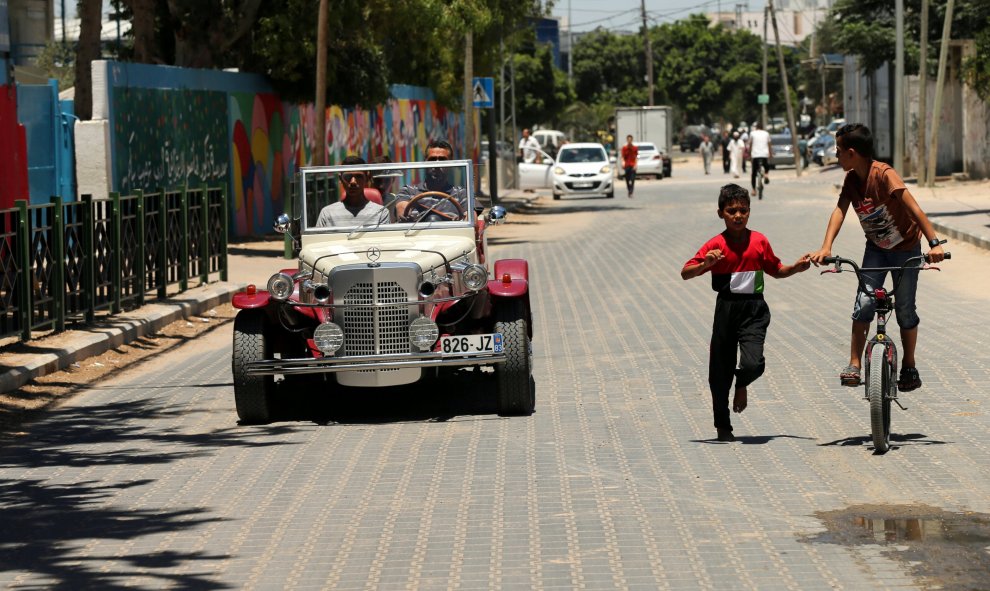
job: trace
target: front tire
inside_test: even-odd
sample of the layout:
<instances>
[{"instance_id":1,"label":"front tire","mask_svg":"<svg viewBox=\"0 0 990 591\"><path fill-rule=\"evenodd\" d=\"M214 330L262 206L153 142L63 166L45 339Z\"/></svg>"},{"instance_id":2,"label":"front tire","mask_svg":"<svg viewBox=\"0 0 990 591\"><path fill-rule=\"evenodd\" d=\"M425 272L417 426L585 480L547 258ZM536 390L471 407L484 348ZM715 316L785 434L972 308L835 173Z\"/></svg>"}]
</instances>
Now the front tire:
<instances>
[{"instance_id":1,"label":"front tire","mask_svg":"<svg viewBox=\"0 0 990 591\"><path fill-rule=\"evenodd\" d=\"M610 199L614 198L614 190L610 190L606 195L606 198Z\"/></svg>"},{"instance_id":2,"label":"front tire","mask_svg":"<svg viewBox=\"0 0 990 591\"><path fill-rule=\"evenodd\" d=\"M266 318L263 310L241 310L235 317L233 331L233 344L232 367L236 412L242 423L254 424L271 422L272 394L274 388L274 375L249 375L245 372L249 363L271 357L271 344L265 333Z\"/></svg>"},{"instance_id":3,"label":"front tire","mask_svg":"<svg viewBox=\"0 0 990 591\"><path fill-rule=\"evenodd\" d=\"M535 409L535 388L532 376L532 349L525 307L520 300L510 300L501 303L496 310L495 332L502 334L506 360L494 366L497 384L497 406L499 416L519 416L532 414Z\"/></svg>"},{"instance_id":4,"label":"front tire","mask_svg":"<svg viewBox=\"0 0 990 591\"><path fill-rule=\"evenodd\" d=\"M890 430L890 398L885 395L893 378L890 371L890 366L885 362L886 348L881 346L873 346L870 356L870 362L867 386L867 396L869 401L872 437L876 453L881 454L889 450Z\"/></svg>"}]
</instances>

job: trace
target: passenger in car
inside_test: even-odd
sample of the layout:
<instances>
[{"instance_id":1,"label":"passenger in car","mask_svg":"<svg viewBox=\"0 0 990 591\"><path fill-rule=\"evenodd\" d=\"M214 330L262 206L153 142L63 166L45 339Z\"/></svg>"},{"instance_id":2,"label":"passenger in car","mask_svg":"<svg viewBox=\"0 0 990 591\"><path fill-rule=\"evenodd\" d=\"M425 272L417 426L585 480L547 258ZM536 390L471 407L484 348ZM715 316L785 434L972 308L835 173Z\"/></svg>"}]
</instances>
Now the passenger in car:
<instances>
[{"instance_id":1,"label":"passenger in car","mask_svg":"<svg viewBox=\"0 0 990 591\"><path fill-rule=\"evenodd\" d=\"M396 196L396 220L401 221L414 221L414 212L407 211L409 201L415 196L428 191L435 191L444 193L456 199L461 206L462 211L458 211L457 207L445 199L437 197L425 197L414 205L418 212L423 213L431 209L441 218L449 220L455 220L466 214L468 210L468 196L464 187L452 185L445 169L441 168L427 169L426 180L421 183L402 187ZM427 161L443 162L451 160L453 156L453 148L447 141L440 139L433 139L427 145Z\"/></svg>"},{"instance_id":2,"label":"passenger in car","mask_svg":"<svg viewBox=\"0 0 990 591\"><path fill-rule=\"evenodd\" d=\"M368 199L365 191L368 186L368 174L363 171L339 173L343 196L342 200L331 204L322 209L317 220L315 227L351 227L360 226L371 223L387 223L389 219L389 211L381 205L373 202ZM366 164L362 158L355 156L348 156L341 164L346 165L355 165Z\"/></svg>"}]
</instances>

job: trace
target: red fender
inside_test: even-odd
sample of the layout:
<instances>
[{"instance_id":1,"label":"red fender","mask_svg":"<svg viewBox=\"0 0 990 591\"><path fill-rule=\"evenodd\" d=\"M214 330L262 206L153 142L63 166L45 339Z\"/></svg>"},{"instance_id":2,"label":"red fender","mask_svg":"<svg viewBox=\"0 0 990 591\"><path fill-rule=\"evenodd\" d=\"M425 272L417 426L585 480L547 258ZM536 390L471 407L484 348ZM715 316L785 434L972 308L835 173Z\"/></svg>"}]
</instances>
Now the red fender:
<instances>
[{"instance_id":1,"label":"red fender","mask_svg":"<svg viewBox=\"0 0 990 591\"><path fill-rule=\"evenodd\" d=\"M533 334L533 323L529 299L528 262L523 259L503 259L495 262L493 279L489 280L488 285L489 294L493 301L492 305L496 305L498 299L522 298L526 307L528 328L530 339Z\"/></svg>"},{"instance_id":2,"label":"red fender","mask_svg":"<svg viewBox=\"0 0 990 591\"><path fill-rule=\"evenodd\" d=\"M251 309L262 308L268 305L271 299L269 292L265 291L255 291L254 286L250 285L246 291L238 292L233 295L231 303L234 308L241 309Z\"/></svg>"}]
</instances>

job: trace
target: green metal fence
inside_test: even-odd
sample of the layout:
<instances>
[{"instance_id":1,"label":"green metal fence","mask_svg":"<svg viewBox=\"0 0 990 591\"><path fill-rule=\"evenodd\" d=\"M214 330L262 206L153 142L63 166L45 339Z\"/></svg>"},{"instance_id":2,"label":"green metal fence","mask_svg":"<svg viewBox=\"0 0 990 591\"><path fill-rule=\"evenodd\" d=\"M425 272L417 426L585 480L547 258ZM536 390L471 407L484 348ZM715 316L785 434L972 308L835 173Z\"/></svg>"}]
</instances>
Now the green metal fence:
<instances>
[{"instance_id":1,"label":"green metal fence","mask_svg":"<svg viewBox=\"0 0 990 591\"><path fill-rule=\"evenodd\" d=\"M66 203L54 196L49 204L33 205L17 200L16 208L0 211L0 337L18 336L27 341L35 331L64 331L68 322L92 323L97 312L112 314L142 306L150 298L165 299L170 290L187 291L192 280L202 284L215 280L227 281L227 197L224 188L205 188L198 189L151 192L125 196L113 193L107 199L97 200L85 195L81 201Z\"/></svg>"}]
</instances>

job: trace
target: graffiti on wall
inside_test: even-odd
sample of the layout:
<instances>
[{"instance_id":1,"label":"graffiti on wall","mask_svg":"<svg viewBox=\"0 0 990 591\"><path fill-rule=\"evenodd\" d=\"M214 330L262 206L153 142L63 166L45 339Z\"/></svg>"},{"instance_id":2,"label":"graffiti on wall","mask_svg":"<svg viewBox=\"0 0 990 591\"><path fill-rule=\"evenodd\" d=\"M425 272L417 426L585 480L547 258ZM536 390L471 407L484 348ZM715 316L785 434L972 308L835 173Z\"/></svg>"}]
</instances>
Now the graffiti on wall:
<instances>
[{"instance_id":1,"label":"graffiti on wall","mask_svg":"<svg viewBox=\"0 0 990 591\"><path fill-rule=\"evenodd\" d=\"M215 91L157 89L113 87L114 114L111 134L114 154L113 187L125 194L138 190L156 190L160 188L176 188L204 185L226 185L228 180L227 113L227 93Z\"/></svg>"},{"instance_id":2,"label":"graffiti on wall","mask_svg":"<svg viewBox=\"0 0 990 591\"><path fill-rule=\"evenodd\" d=\"M231 195L232 235L244 236L268 232L274 215L281 212L285 197L291 189L291 179L298 167L316 164L313 160L317 139L315 107L311 104L299 105L279 102L276 95L255 93L230 93L230 139L232 164ZM384 155L396 162L423 159L427 142L434 138L448 139L459 154L462 141L462 115L438 105L434 100L418 98L397 98L372 109L331 107L326 110L325 152L328 164L335 164L352 153L369 161Z\"/></svg>"}]
</instances>

